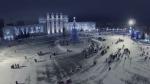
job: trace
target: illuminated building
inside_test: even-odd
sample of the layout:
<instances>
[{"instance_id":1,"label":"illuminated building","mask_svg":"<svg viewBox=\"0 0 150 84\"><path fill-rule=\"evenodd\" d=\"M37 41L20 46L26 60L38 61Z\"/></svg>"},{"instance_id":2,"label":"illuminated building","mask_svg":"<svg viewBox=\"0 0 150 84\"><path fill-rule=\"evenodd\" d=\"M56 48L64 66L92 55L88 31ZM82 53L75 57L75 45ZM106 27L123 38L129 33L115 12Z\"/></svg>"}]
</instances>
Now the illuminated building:
<instances>
[{"instance_id":1,"label":"illuminated building","mask_svg":"<svg viewBox=\"0 0 150 84\"><path fill-rule=\"evenodd\" d=\"M49 35L62 34L63 32L63 28L66 28L67 31L71 31L72 25L73 27L73 22L69 22L69 19L67 15L63 15L61 12L60 14L56 13L57 14L51 13L52 14L47 13L46 16L47 17L40 17L38 20L38 22L40 23L31 25L19 26L5 26L3 29L3 36L4 40L13 40L19 36L30 34L30 36L43 35ZM76 22L76 28L77 30L90 31L94 30L96 26L96 23L94 22Z\"/></svg>"}]
</instances>

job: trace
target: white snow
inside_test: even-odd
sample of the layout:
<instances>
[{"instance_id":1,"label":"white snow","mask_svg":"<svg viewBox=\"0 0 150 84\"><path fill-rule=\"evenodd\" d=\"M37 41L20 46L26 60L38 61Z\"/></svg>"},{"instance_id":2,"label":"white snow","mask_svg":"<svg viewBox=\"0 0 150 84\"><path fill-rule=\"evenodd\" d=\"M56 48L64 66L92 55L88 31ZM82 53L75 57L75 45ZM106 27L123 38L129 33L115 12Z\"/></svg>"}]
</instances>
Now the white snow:
<instances>
[{"instance_id":1,"label":"white snow","mask_svg":"<svg viewBox=\"0 0 150 84\"><path fill-rule=\"evenodd\" d=\"M77 55L81 53L83 49L87 48L90 43L87 40L83 39L83 43L76 44L72 44L68 46L62 46L58 42L56 46L50 46L50 44L48 40L33 40L35 41L29 40L25 41L21 44L14 46L11 47L3 46L0 47L0 84L15 84L15 81L18 81L19 83L30 84L56 84L57 80L60 75L62 76L66 74L66 75L72 79L73 83L74 84L150 84L150 66L150 59L144 60L145 56L146 56L150 57L150 55L146 55L147 52L150 52L150 46L148 45L137 42L135 42L128 37L129 36L115 35L103 35L91 34L94 35L90 38L94 41L100 46L110 46L110 50L109 48L104 56L100 56L101 50L94 54L90 57L86 59L84 59L82 55ZM123 44L126 46L124 47L129 49L131 53L129 57L130 58L125 60L124 56L120 61L113 62L111 65L111 69L109 72L108 68L108 66L105 62L106 58L108 58L110 54L114 53L119 49L117 48L122 48ZM82 65L82 69L70 75L68 75L71 68L73 69L73 68L77 66L78 65ZM20 64L20 66L24 66L19 69L11 69L11 64ZM36 52L42 51L44 53L49 52L51 52L42 56L38 56ZM99 37L100 36L106 39L106 41L101 42L95 38ZM141 47L145 51L145 55L144 56L140 56L141 52L143 51L139 48ZM115 43L119 38L124 40L124 42L120 42L116 45ZM97 64L93 67L93 60L97 60ZM50 78L47 78L47 72L46 74L47 69L50 74ZM55 51L58 55L54 56L51 54ZM34 59L36 59L41 62L35 63ZM72 52L67 52L67 48L68 49L72 50ZM65 76L63 80L67 80ZM52 57L50 60L50 55L52 55ZM26 55L27 59L24 59ZM123 50L121 50L122 54Z\"/></svg>"}]
</instances>

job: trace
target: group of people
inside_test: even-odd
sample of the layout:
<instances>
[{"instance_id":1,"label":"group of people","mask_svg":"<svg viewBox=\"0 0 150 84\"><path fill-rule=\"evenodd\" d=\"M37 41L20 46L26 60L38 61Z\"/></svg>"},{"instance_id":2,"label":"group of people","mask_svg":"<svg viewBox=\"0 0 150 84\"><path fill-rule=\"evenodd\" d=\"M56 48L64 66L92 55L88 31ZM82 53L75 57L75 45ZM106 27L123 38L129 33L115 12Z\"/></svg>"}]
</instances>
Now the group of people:
<instances>
[{"instance_id":1,"label":"group of people","mask_svg":"<svg viewBox=\"0 0 150 84\"><path fill-rule=\"evenodd\" d=\"M83 56L86 58L88 58L91 54L96 53L98 52L99 46L97 45L93 42L92 41L88 48L84 49L82 52Z\"/></svg>"},{"instance_id":2,"label":"group of people","mask_svg":"<svg viewBox=\"0 0 150 84\"><path fill-rule=\"evenodd\" d=\"M123 55L127 55L129 58L130 52L131 51L127 48L125 48L123 52Z\"/></svg>"},{"instance_id":3,"label":"group of people","mask_svg":"<svg viewBox=\"0 0 150 84\"><path fill-rule=\"evenodd\" d=\"M70 78L65 81L61 80L56 83L59 84L72 84L72 80Z\"/></svg>"},{"instance_id":4,"label":"group of people","mask_svg":"<svg viewBox=\"0 0 150 84\"><path fill-rule=\"evenodd\" d=\"M144 48L140 47L140 50L143 52L139 55L143 57L144 57L144 61L149 60L150 60L149 53L150 52L145 52ZM149 47L146 48L149 49Z\"/></svg>"},{"instance_id":5,"label":"group of people","mask_svg":"<svg viewBox=\"0 0 150 84\"><path fill-rule=\"evenodd\" d=\"M107 63L109 67L108 70L111 70L111 66L110 66L113 62L121 60L125 55L125 59L123 60L126 60L128 56L129 59L130 51L128 48L124 48L126 46L123 44L122 48L118 48L118 49L114 54L110 54L108 58L106 58L105 62ZM123 49L123 53L121 53L121 50Z\"/></svg>"},{"instance_id":6,"label":"group of people","mask_svg":"<svg viewBox=\"0 0 150 84\"><path fill-rule=\"evenodd\" d=\"M20 67L20 65L18 64L12 64L11 67L11 69L19 69Z\"/></svg>"},{"instance_id":7,"label":"group of people","mask_svg":"<svg viewBox=\"0 0 150 84\"><path fill-rule=\"evenodd\" d=\"M123 42L124 40L119 38L115 43L116 44L120 43L118 42Z\"/></svg>"},{"instance_id":8,"label":"group of people","mask_svg":"<svg viewBox=\"0 0 150 84\"><path fill-rule=\"evenodd\" d=\"M76 65L74 69L72 68L70 71L71 75L72 74L82 69L82 65Z\"/></svg>"}]
</instances>

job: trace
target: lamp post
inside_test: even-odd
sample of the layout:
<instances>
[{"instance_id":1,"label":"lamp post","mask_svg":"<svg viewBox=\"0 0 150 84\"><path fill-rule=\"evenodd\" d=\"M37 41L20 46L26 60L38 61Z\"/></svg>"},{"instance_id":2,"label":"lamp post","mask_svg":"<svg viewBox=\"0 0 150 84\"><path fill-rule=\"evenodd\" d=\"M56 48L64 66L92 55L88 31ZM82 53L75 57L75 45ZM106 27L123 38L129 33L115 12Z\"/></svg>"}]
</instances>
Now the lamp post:
<instances>
[{"instance_id":1,"label":"lamp post","mask_svg":"<svg viewBox=\"0 0 150 84\"><path fill-rule=\"evenodd\" d=\"M128 23L129 27L129 31L130 35L132 34L133 30L133 26L134 26L136 22L135 19L129 19Z\"/></svg>"}]
</instances>

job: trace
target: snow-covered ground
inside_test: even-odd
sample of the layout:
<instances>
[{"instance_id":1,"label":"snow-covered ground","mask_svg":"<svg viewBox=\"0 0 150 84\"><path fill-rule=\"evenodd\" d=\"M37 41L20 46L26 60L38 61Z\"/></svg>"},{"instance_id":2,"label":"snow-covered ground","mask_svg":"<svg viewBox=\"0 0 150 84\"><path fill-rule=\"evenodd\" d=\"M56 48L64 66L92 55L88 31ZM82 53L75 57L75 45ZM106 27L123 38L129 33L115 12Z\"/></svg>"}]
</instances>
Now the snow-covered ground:
<instances>
[{"instance_id":1,"label":"snow-covered ground","mask_svg":"<svg viewBox=\"0 0 150 84\"><path fill-rule=\"evenodd\" d=\"M149 66L150 62L147 58L147 60L144 60L144 57L146 56L140 56L140 55L142 52L140 48L141 47L144 49L145 53L150 52L149 46L144 45L140 44L138 44L130 39L130 38L126 36L114 35L112 36L108 35L106 35L101 37L107 38L106 39L106 42L103 42L103 45L109 45L110 47L111 48L107 51L109 52L103 56L99 55L95 55L97 56L97 59L96 60L98 61L97 65L94 66L89 68L89 69L83 72L82 71L78 73L73 75L72 78L74 80L75 84L149 84L150 82L150 74L149 70L150 70ZM112 53L114 53L116 52L118 48L122 48L122 45L124 45L126 46L124 47L129 49L131 53L129 59L125 60L124 59L124 58L119 61L115 62L111 64L111 69L109 72L108 68L109 68L105 62L106 58ZM115 44L115 43L119 38L124 39L124 42L119 42L121 43ZM148 55L147 55L148 57L150 56ZM112 43L113 41L113 45ZM148 46L149 48L147 48ZM90 59L89 61L91 61Z\"/></svg>"},{"instance_id":2,"label":"snow-covered ground","mask_svg":"<svg viewBox=\"0 0 150 84\"><path fill-rule=\"evenodd\" d=\"M57 44L54 46L50 45L52 41L46 39L34 40L29 40L22 42L22 43L15 46L8 47L3 45L0 49L0 84L15 84L15 81L18 81L19 83L30 84L55 84L59 80L64 80L64 82L67 78L71 78L72 82L72 84L150 84L150 58L149 60L150 55L146 53L150 51L150 46L136 42L132 41L128 36L116 35L106 35L90 34L92 35L91 40L95 42L95 44L99 46L99 47L104 46L108 46L111 48L107 49L107 53L102 56L100 53L104 48L100 50L99 49L97 53L90 54L89 58L85 58L81 52L85 49L88 48L91 43L87 39L83 38L81 43L77 44L71 44L67 46L63 46L58 43L53 42ZM121 48L121 53L123 53L123 49L127 48L130 50L130 54L128 58L124 57L118 61L113 62L109 67L105 61L110 55L110 54L114 53L119 49L117 48ZM11 65L13 65L14 64L20 64L21 67L18 69L11 69ZM106 39L106 41L100 41L96 39L100 36ZM124 40L124 42L120 42L116 44L115 43L119 38ZM40 50L45 55L40 56L37 54ZM96 65L92 65L94 60L96 60ZM83 66L78 70L75 69L79 66ZM144 56L140 56L143 52L144 50L145 52ZM57 52L55 56L54 57L53 52ZM36 58L38 62L34 62ZM121 47L125 44L124 48ZM69 49L71 52L66 51ZM145 57L149 57L146 59L145 61ZM111 67L111 70L108 69Z\"/></svg>"}]
</instances>

